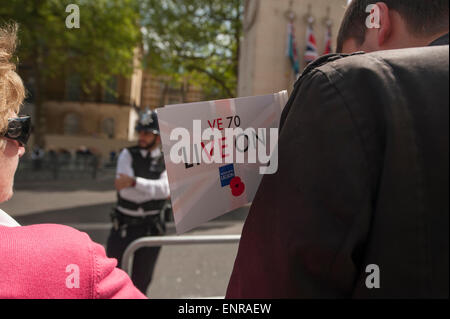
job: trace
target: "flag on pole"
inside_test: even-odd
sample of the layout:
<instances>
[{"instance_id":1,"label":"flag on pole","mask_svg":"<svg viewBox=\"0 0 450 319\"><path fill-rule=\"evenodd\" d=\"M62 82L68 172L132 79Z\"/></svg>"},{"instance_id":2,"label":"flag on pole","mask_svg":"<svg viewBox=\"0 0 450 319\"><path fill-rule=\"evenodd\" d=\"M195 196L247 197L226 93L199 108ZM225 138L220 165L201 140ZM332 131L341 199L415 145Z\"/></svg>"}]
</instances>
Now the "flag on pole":
<instances>
[{"instance_id":1,"label":"flag on pole","mask_svg":"<svg viewBox=\"0 0 450 319\"><path fill-rule=\"evenodd\" d=\"M331 26L327 26L327 29L325 37L325 49L323 55L331 54L333 50L332 47L332 33Z\"/></svg>"},{"instance_id":2,"label":"flag on pole","mask_svg":"<svg viewBox=\"0 0 450 319\"><path fill-rule=\"evenodd\" d=\"M300 72L300 65L298 56L297 45L295 35L295 29L292 21L288 25L288 40L287 55L291 61L292 67L297 78Z\"/></svg>"},{"instance_id":3,"label":"flag on pole","mask_svg":"<svg viewBox=\"0 0 450 319\"><path fill-rule=\"evenodd\" d=\"M305 55L304 59L307 64L315 60L318 56L317 44L316 39L314 35L312 25L308 24L306 37L306 48Z\"/></svg>"}]
</instances>

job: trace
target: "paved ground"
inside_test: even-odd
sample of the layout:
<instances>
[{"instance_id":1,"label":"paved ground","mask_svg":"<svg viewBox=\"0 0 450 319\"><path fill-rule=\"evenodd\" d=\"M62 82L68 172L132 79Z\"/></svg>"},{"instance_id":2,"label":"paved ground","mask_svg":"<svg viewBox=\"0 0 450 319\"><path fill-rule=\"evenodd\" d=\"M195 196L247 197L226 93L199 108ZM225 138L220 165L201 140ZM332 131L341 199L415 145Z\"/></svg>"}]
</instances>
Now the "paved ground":
<instances>
[{"instance_id":1,"label":"paved ground","mask_svg":"<svg viewBox=\"0 0 450 319\"><path fill-rule=\"evenodd\" d=\"M7 212L23 225L50 223L55 223L68 225L88 233L95 242L105 245L110 227L109 213L114 205L116 196L112 186L112 176L99 176L96 181L88 179L82 181L78 180L50 181L24 181L16 183L14 198L8 202L0 205L0 208ZM153 298L188 298L224 296L237 251L237 245L203 245L199 246L173 246L163 247L155 272L155 279L148 291L148 295ZM199 235L240 234L249 208L243 208L224 216L184 235ZM169 224L169 234L175 235L174 224Z\"/></svg>"}]
</instances>

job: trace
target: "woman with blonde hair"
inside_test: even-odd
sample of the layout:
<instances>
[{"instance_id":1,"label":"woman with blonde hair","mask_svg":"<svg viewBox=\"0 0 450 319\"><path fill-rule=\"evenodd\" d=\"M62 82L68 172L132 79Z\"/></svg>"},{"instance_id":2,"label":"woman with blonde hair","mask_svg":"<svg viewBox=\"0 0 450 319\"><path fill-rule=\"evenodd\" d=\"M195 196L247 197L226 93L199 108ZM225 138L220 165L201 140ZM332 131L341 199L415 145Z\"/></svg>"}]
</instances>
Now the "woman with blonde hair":
<instances>
[{"instance_id":1,"label":"woman with blonde hair","mask_svg":"<svg viewBox=\"0 0 450 319\"><path fill-rule=\"evenodd\" d=\"M37 225L22 227L12 218L0 209L0 298L46 298L71 299L146 298L133 284L129 278L122 270L118 269L116 260L107 258L103 247L93 242L88 235L66 226L58 225ZM24 148L30 133L30 117L19 117L18 114L25 95L23 83L15 70L16 66L11 61L16 45L17 25L12 25L0 28L0 203L9 200L13 194L13 182L19 159L25 152Z\"/></svg>"}]
</instances>

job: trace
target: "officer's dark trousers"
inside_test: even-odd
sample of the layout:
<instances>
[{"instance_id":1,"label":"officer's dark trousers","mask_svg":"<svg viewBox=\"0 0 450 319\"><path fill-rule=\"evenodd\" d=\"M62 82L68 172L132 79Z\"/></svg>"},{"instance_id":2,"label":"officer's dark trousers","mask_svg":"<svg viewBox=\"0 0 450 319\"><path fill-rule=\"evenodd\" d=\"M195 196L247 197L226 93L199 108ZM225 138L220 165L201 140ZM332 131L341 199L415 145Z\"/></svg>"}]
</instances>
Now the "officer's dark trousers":
<instances>
[{"instance_id":1,"label":"officer's dark trousers","mask_svg":"<svg viewBox=\"0 0 450 319\"><path fill-rule=\"evenodd\" d=\"M132 278L131 278L135 286L145 295L146 291L151 281L158 256L161 248L159 246L154 248L141 248L136 251L133 264ZM122 255L129 244L136 239L148 236L148 225L129 225L126 230L126 236L122 238L122 230L118 230L112 229L107 243L107 253L108 257L118 259L118 266L121 267Z\"/></svg>"}]
</instances>

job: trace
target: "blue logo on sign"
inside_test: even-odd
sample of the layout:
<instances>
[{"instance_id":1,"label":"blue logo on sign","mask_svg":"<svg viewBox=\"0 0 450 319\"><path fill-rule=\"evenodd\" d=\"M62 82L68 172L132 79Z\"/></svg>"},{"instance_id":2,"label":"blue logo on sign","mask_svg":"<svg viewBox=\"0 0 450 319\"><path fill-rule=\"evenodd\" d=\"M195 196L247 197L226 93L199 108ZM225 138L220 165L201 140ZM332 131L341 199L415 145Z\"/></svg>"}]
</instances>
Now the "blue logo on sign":
<instances>
[{"instance_id":1,"label":"blue logo on sign","mask_svg":"<svg viewBox=\"0 0 450 319\"><path fill-rule=\"evenodd\" d=\"M230 181L235 177L234 165L232 164L228 164L230 165L224 166L219 168L220 174L220 178L222 188L223 187L230 185Z\"/></svg>"}]
</instances>

